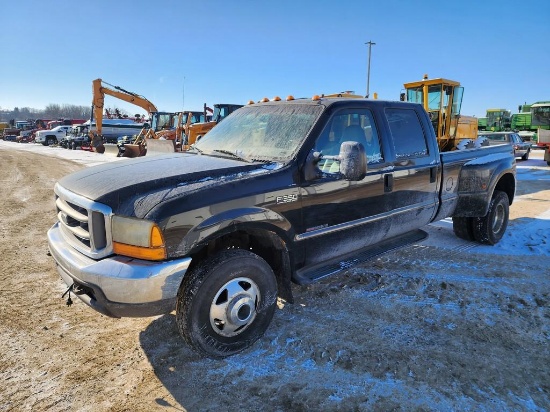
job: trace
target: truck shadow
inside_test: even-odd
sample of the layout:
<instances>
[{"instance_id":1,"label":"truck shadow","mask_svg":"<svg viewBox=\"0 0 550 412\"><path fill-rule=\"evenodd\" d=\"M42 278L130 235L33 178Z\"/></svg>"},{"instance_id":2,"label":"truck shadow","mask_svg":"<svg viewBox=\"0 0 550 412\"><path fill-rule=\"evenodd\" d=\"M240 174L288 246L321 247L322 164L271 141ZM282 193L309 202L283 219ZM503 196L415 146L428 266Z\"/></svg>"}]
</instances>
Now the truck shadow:
<instances>
[{"instance_id":1,"label":"truck shadow","mask_svg":"<svg viewBox=\"0 0 550 412\"><path fill-rule=\"evenodd\" d=\"M170 400L159 398L155 399L156 405L150 405L151 411L157 406L178 410L188 411L203 410L206 398L208 406L216 403L212 396L212 386L207 382L212 382L212 377L208 375L210 370L215 370L225 365L225 361L208 359L200 356L188 347L178 332L175 313L171 313L153 320L145 330L141 332L139 337L141 346L156 376L160 382L169 392L179 405L173 405ZM223 409L224 405L218 405Z\"/></svg>"},{"instance_id":2,"label":"truck shadow","mask_svg":"<svg viewBox=\"0 0 550 412\"><path fill-rule=\"evenodd\" d=\"M155 374L162 384L171 394L176 401L187 410L193 410L197 404L193 401L202 394L193 383L198 379L207 379L206 375L199 378L193 368L194 363L204 361L200 356L187 347L178 332L175 314L171 313L160 317L152 321L145 330L141 332L139 337L141 346L151 365ZM181 411L179 405L170 405L169 401L158 397L155 402L161 406L169 406Z\"/></svg>"}]
</instances>

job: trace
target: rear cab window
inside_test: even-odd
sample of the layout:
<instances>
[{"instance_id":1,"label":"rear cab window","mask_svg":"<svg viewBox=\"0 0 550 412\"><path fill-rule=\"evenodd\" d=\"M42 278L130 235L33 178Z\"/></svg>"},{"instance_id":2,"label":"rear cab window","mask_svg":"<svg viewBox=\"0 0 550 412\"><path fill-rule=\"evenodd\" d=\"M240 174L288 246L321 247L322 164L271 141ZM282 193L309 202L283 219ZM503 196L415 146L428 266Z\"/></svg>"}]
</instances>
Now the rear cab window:
<instances>
[{"instance_id":1,"label":"rear cab window","mask_svg":"<svg viewBox=\"0 0 550 412\"><path fill-rule=\"evenodd\" d=\"M423 127L417 113L414 109L398 108L387 108L385 112L388 122L390 131L392 135L396 159L398 161L402 160L429 156L428 146Z\"/></svg>"}]
</instances>

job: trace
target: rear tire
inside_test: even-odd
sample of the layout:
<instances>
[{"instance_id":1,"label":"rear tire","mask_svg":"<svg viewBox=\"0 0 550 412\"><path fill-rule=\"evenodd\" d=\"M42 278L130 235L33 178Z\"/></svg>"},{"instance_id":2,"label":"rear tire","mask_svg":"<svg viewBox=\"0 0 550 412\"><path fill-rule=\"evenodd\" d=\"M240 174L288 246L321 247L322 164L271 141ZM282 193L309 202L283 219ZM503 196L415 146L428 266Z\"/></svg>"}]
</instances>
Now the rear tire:
<instances>
[{"instance_id":1,"label":"rear tire","mask_svg":"<svg viewBox=\"0 0 550 412\"><path fill-rule=\"evenodd\" d=\"M474 241L475 239L473 227L473 217L453 217L453 230L456 236L462 239L469 241Z\"/></svg>"},{"instance_id":2,"label":"rear tire","mask_svg":"<svg viewBox=\"0 0 550 412\"><path fill-rule=\"evenodd\" d=\"M185 275L178 292L176 307L176 318L179 331L186 342L195 350L203 355L213 358L223 358L237 353L249 347L263 335L271 321L276 307L277 285L274 273L265 260L250 251L238 249L228 249L220 252L212 258L203 261Z\"/></svg>"},{"instance_id":3,"label":"rear tire","mask_svg":"<svg viewBox=\"0 0 550 412\"><path fill-rule=\"evenodd\" d=\"M506 230L509 219L509 199L505 192L495 190L489 206L488 213L483 217L477 217L473 218L473 231L476 241L485 244L494 245L500 241Z\"/></svg>"}]
</instances>

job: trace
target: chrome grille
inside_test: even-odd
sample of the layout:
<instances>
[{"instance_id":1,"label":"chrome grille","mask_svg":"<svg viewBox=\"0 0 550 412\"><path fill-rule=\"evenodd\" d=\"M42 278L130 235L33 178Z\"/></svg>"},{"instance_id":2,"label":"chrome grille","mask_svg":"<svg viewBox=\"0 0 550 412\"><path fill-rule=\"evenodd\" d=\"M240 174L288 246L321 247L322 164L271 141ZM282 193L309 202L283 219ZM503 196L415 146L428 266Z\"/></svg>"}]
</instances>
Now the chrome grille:
<instances>
[{"instance_id":1,"label":"chrome grille","mask_svg":"<svg viewBox=\"0 0 550 412\"><path fill-rule=\"evenodd\" d=\"M109 207L75 194L56 184L55 188L57 216L65 239L77 250L86 255L93 258L100 258L108 255L112 253L112 247L110 225L112 211Z\"/></svg>"}]
</instances>

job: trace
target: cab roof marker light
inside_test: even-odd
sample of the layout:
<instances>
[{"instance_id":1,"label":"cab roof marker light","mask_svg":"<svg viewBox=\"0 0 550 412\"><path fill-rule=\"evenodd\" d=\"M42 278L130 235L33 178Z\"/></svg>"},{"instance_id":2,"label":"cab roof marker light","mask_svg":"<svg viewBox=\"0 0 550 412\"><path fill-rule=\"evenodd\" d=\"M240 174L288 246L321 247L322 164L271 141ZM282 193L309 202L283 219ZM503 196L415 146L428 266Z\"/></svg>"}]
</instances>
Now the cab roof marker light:
<instances>
[{"instance_id":1,"label":"cab roof marker light","mask_svg":"<svg viewBox=\"0 0 550 412\"><path fill-rule=\"evenodd\" d=\"M273 101L281 101L281 98L279 96L275 96L273 99Z\"/></svg>"},{"instance_id":2,"label":"cab roof marker light","mask_svg":"<svg viewBox=\"0 0 550 412\"><path fill-rule=\"evenodd\" d=\"M262 103L269 102L269 99L266 97L263 98L259 101Z\"/></svg>"},{"instance_id":3,"label":"cab roof marker light","mask_svg":"<svg viewBox=\"0 0 550 412\"><path fill-rule=\"evenodd\" d=\"M290 101L294 100L294 97L291 95L290 95L286 97L286 101Z\"/></svg>"}]
</instances>

